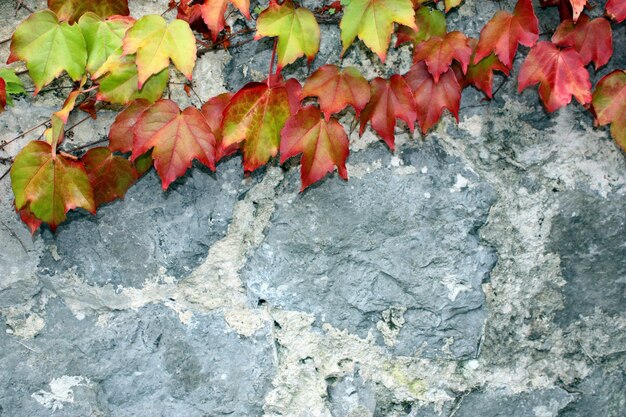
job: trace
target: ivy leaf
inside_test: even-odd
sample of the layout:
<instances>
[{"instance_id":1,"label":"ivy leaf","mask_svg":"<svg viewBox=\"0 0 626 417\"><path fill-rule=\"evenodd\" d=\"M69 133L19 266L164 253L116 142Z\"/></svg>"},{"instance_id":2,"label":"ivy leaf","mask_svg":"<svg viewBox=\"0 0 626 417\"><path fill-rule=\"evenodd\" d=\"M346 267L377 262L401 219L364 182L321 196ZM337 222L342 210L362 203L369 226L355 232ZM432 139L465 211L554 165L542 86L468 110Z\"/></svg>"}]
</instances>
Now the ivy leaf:
<instances>
[{"instance_id":1,"label":"ivy leaf","mask_svg":"<svg viewBox=\"0 0 626 417\"><path fill-rule=\"evenodd\" d=\"M30 209L28 205L19 210L20 219L26 224L32 235L40 227L43 222L36 217L35 216Z\"/></svg>"},{"instance_id":2,"label":"ivy leaf","mask_svg":"<svg viewBox=\"0 0 626 417\"><path fill-rule=\"evenodd\" d=\"M573 95L581 105L588 104L591 100L591 85L588 73L579 55L574 48L559 49L550 42L544 41L538 43L530 52L522 66L518 78L518 93L530 86L539 83L539 94L547 110L552 112L568 104Z\"/></svg>"},{"instance_id":3,"label":"ivy leaf","mask_svg":"<svg viewBox=\"0 0 626 417\"><path fill-rule=\"evenodd\" d=\"M443 113L444 109L448 109L455 117L458 122L458 114L460 106L461 94L461 87L458 82L457 78L452 70L447 71L440 77L439 81L435 81L434 77L429 72L424 62L419 62L414 64L404 77L411 89L416 104L417 112L417 119L423 134L426 134L429 129L437 124Z\"/></svg>"},{"instance_id":4,"label":"ivy leaf","mask_svg":"<svg viewBox=\"0 0 626 417\"><path fill-rule=\"evenodd\" d=\"M606 4L606 12L609 17L614 20L620 23L626 19L626 3L622 0L608 0Z\"/></svg>"},{"instance_id":5,"label":"ivy leaf","mask_svg":"<svg viewBox=\"0 0 626 417\"><path fill-rule=\"evenodd\" d=\"M463 0L444 0L445 8L446 13L450 11L451 9L456 7L460 5L463 1Z\"/></svg>"},{"instance_id":6,"label":"ivy leaf","mask_svg":"<svg viewBox=\"0 0 626 417\"><path fill-rule=\"evenodd\" d=\"M134 55L127 56L113 55L109 58L91 78L98 80L99 88L96 97L97 100L104 101L115 104L127 104L136 99L145 99L153 103L160 98L167 85L169 77L168 69L165 69L158 73L149 77L142 87L138 89L138 72Z\"/></svg>"},{"instance_id":7,"label":"ivy leaf","mask_svg":"<svg viewBox=\"0 0 626 417\"><path fill-rule=\"evenodd\" d=\"M7 98L6 83L4 79L0 78L0 112L4 111L7 104Z\"/></svg>"},{"instance_id":8,"label":"ivy leaf","mask_svg":"<svg viewBox=\"0 0 626 417\"><path fill-rule=\"evenodd\" d=\"M301 163L301 191L325 177L326 173L332 173L336 165L339 174L343 179L348 179L347 169L345 163L349 153L349 140L344 129L335 118L324 120L320 111L315 106L306 106L288 120L281 132L282 139L280 144L281 164L292 157L302 154Z\"/></svg>"},{"instance_id":9,"label":"ivy leaf","mask_svg":"<svg viewBox=\"0 0 626 417\"><path fill-rule=\"evenodd\" d=\"M92 74L96 72L106 61L111 55L121 55L122 41L126 31L134 24L134 19L130 17L115 16L106 20L93 13L87 13L82 16L78 23L82 31L85 41L88 54L88 58L86 67L88 72Z\"/></svg>"},{"instance_id":10,"label":"ivy leaf","mask_svg":"<svg viewBox=\"0 0 626 417\"><path fill-rule=\"evenodd\" d=\"M7 64L20 60L25 61L31 77L35 86L35 95L47 84L60 75L65 70L74 81L78 81L84 74L87 60L87 52L84 38L78 25L71 25L59 22L55 14L50 11L46 10L32 14L18 26L13 35L10 48L11 52Z\"/></svg>"},{"instance_id":11,"label":"ivy leaf","mask_svg":"<svg viewBox=\"0 0 626 417\"><path fill-rule=\"evenodd\" d=\"M270 158L276 156L280 141L280 132L290 114L289 98L286 89L281 85L269 87L266 83L249 83L235 94L224 111L222 126L223 137L222 142L223 146L227 148L238 143L243 142L244 167L245 171L250 172L267 163Z\"/></svg>"},{"instance_id":12,"label":"ivy leaf","mask_svg":"<svg viewBox=\"0 0 626 417\"><path fill-rule=\"evenodd\" d=\"M161 178L163 191L167 189L172 182L184 174L191 165L193 160L196 159L214 171L215 167L215 138L201 112L192 106L181 112L177 104L169 100L160 100L144 111L134 128L133 150L131 160L134 160L151 149L155 167Z\"/></svg>"},{"instance_id":13,"label":"ivy leaf","mask_svg":"<svg viewBox=\"0 0 626 417\"><path fill-rule=\"evenodd\" d=\"M340 25L343 48L343 55L357 36L373 51L378 55L384 63L391 36L394 30L394 22L407 26L417 31L418 29L415 23L415 13L412 6L411 0L352 0L345 6L343 16Z\"/></svg>"},{"instance_id":14,"label":"ivy leaf","mask_svg":"<svg viewBox=\"0 0 626 417\"><path fill-rule=\"evenodd\" d=\"M177 19L169 24L159 15L149 15L141 18L126 33L123 43L123 54L127 55L136 53L136 62L138 70L138 88L141 89L143 85L150 76L168 68L170 59L174 64L187 78L191 80L196 58L195 38L187 22Z\"/></svg>"},{"instance_id":15,"label":"ivy leaf","mask_svg":"<svg viewBox=\"0 0 626 417\"><path fill-rule=\"evenodd\" d=\"M24 94L25 90L23 84L19 78L14 71L6 68L2 68L4 69L0 69L0 79L2 80L4 93L4 104L0 105L0 109L4 110L4 105L13 105L12 95Z\"/></svg>"},{"instance_id":16,"label":"ivy leaf","mask_svg":"<svg viewBox=\"0 0 626 417\"><path fill-rule=\"evenodd\" d=\"M493 81L494 71L499 71L508 76L510 72L509 68L500 61L494 53L491 54L475 64L473 63L475 57L477 41L471 38L470 43L474 48L474 51L467 72L464 77L462 77L464 85L463 86L471 85L484 92L486 96L490 99L492 98Z\"/></svg>"},{"instance_id":17,"label":"ivy leaf","mask_svg":"<svg viewBox=\"0 0 626 417\"><path fill-rule=\"evenodd\" d=\"M611 134L619 146L626 152L626 72L622 70L615 70L601 79L598 83L594 92L592 102L597 124L602 125L611 124Z\"/></svg>"},{"instance_id":18,"label":"ivy leaf","mask_svg":"<svg viewBox=\"0 0 626 417\"><path fill-rule=\"evenodd\" d=\"M222 123L224 110L232 99L233 93L227 92L219 95L210 99L202 106L201 111L204 116L215 138L216 144L216 163L223 158L237 151L239 148L238 144L234 144L229 147L223 146L222 133Z\"/></svg>"},{"instance_id":19,"label":"ivy leaf","mask_svg":"<svg viewBox=\"0 0 626 417\"><path fill-rule=\"evenodd\" d=\"M305 8L296 8L291 0L286 0L280 5L276 2L270 2L269 6L259 15L256 26L257 30L255 37L256 41L263 37L278 37L277 51L278 55L277 71L279 72L285 66L292 63L301 56L305 55L310 63L318 52L320 43L320 28L312 12Z\"/></svg>"},{"instance_id":20,"label":"ivy leaf","mask_svg":"<svg viewBox=\"0 0 626 417\"><path fill-rule=\"evenodd\" d=\"M188 22L192 30L199 32L208 36L209 29L203 19L202 14L202 5L191 3L195 0L179 0L177 7L177 14L176 18ZM216 32L214 42L217 38L217 34ZM174 1L173 6L177 5Z\"/></svg>"},{"instance_id":21,"label":"ivy leaf","mask_svg":"<svg viewBox=\"0 0 626 417\"><path fill-rule=\"evenodd\" d=\"M511 68L519 44L529 47L534 46L538 39L538 20L534 12L531 0L519 0L514 10L513 15L505 11L498 11L481 31L474 62L479 62L494 52L501 62L509 68Z\"/></svg>"},{"instance_id":22,"label":"ivy leaf","mask_svg":"<svg viewBox=\"0 0 626 417\"><path fill-rule=\"evenodd\" d=\"M76 0L48 0L48 8L57 14L60 20L72 23L78 20L83 15L89 12L92 12L99 16L104 18L115 15L121 15L125 16L129 15L128 0L100 0L96 1Z\"/></svg>"},{"instance_id":23,"label":"ivy leaf","mask_svg":"<svg viewBox=\"0 0 626 417\"><path fill-rule=\"evenodd\" d=\"M134 127L145 110L149 108L151 104L149 101L141 99L133 102L122 111L117 116L109 131L109 149L114 152L117 151L125 153L132 151L134 131L133 133Z\"/></svg>"},{"instance_id":24,"label":"ivy leaf","mask_svg":"<svg viewBox=\"0 0 626 417\"><path fill-rule=\"evenodd\" d=\"M445 73L451 66L453 59L460 63L464 74L466 73L472 53L472 49L469 44L468 38L462 33L457 31L449 32L444 38L437 37L433 37L428 40L417 45L414 51L414 63L421 61L425 61L428 69L437 82L441 74Z\"/></svg>"},{"instance_id":25,"label":"ivy leaf","mask_svg":"<svg viewBox=\"0 0 626 417\"><path fill-rule=\"evenodd\" d=\"M93 190L94 197L94 201L97 206L110 202L118 198L123 198L128 190L135 182L138 176L133 166L129 160L120 156L114 155L110 150L105 147L97 147L89 150L81 159L84 165L88 178Z\"/></svg>"},{"instance_id":26,"label":"ivy leaf","mask_svg":"<svg viewBox=\"0 0 626 417\"><path fill-rule=\"evenodd\" d=\"M443 38L447 34L445 15L436 9L431 9L427 7L420 7L415 13L415 23L418 29L416 29L406 26L402 26L398 29L396 46L406 43L411 43L415 46L422 42L434 37L439 37Z\"/></svg>"},{"instance_id":27,"label":"ivy leaf","mask_svg":"<svg viewBox=\"0 0 626 417\"><path fill-rule=\"evenodd\" d=\"M415 123L417 116L416 108L411 89L402 76L395 74L388 80L378 77L374 79L370 82L371 88L371 99L361 114L360 121L360 135L364 132L367 122L370 121L373 129L380 135L391 150L394 150L394 132L397 119L405 120L411 132L413 132Z\"/></svg>"},{"instance_id":28,"label":"ivy leaf","mask_svg":"<svg viewBox=\"0 0 626 417\"><path fill-rule=\"evenodd\" d=\"M66 214L69 210L80 207L94 213L96 209L93 196L93 192L86 173L82 164L68 156L56 154L49 143L41 141L31 141L16 157L10 172L12 187L15 198L15 205L17 210L28 208L36 218L49 224L53 230L66 219Z\"/></svg>"},{"instance_id":29,"label":"ivy leaf","mask_svg":"<svg viewBox=\"0 0 626 417\"><path fill-rule=\"evenodd\" d=\"M213 42L215 42L219 33L224 29L226 23L224 17L229 2L233 4L247 19L250 19L250 0L205 0L201 7L202 7L202 16L212 35Z\"/></svg>"},{"instance_id":30,"label":"ivy leaf","mask_svg":"<svg viewBox=\"0 0 626 417\"><path fill-rule=\"evenodd\" d=\"M562 21L564 20L571 19L576 22L588 2L587 0L540 0L541 7L553 6L557 6L559 10L560 17Z\"/></svg>"},{"instance_id":31,"label":"ivy leaf","mask_svg":"<svg viewBox=\"0 0 626 417\"><path fill-rule=\"evenodd\" d=\"M284 81L284 86L287 91L288 99L290 110L291 115L295 114L299 111L301 107L302 95L302 86L297 79L293 78ZM279 82L282 82L282 79L279 79Z\"/></svg>"},{"instance_id":32,"label":"ivy leaf","mask_svg":"<svg viewBox=\"0 0 626 417\"><path fill-rule=\"evenodd\" d=\"M571 20L564 20L558 27L552 37L552 42L556 45L563 47L574 47L578 52L585 66L593 61L596 69L608 63L613 53L612 32L610 23L602 17L591 20L586 14L582 14L576 23Z\"/></svg>"},{"instance_id":33,"label":"ivy leaf","mask_svg":"<svg viewBox=\"0 0 626 417\"><path fill-rule=\"evenodd\" d=\"M367 81L356 68L349 67L342 70L334 65L325 65L313 73L306 81L303 88L301 96L304 97L313 96L318 97L320 108L324 114L327 122L329 121L332 114L340 112L350 104L355 110L357 118L370 100L370 88Z\"/></svg>"}]
</instances>

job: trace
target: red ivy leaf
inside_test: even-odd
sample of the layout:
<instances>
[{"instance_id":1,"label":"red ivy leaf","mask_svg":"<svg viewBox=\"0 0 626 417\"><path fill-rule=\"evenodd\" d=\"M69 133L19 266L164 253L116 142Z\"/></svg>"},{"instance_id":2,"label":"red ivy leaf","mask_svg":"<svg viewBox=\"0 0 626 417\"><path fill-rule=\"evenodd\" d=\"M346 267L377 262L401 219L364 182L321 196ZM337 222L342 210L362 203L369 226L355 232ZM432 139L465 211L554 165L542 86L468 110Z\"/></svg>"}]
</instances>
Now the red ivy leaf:
<instances>
[{"instance_id":1,"label":"red ivy leaf","mask_svg":"<svg viewBox=\"0 0 626 417\"><path fill-rule=\"evenodd\" d=\"M176 18L187 21L192 29L200 33L208 35L210 31L203 19L202 12L202 6L199 4L195 4L189 5L194 0L181 0L178 4L177 10L177 14Z\"/></svg>"},{"instance_id":2,"label":"red ivy leaf","mask_svg":"<svg viewBox=\"0 0 626 417\"><path fill-rule=\"evenodd\" d=\"M117 151L125 153L127 152L131 152L133 147L133 130L139 119L146 109L150 107L150 102L146 100L136 100L119 113L109 131L109 149L114 152Z\"/></svg>"},{"instance_id":3,"label":"red ivy leaf","mask_svg":"<svg viewBox=\"0 0 626 417\"><path fill-rule=\"evenodd\" d=\"M28 205L18 211L21 219L27 226L32 234L40 227L43 222L34 215L30 209L29 205Z\"/></svg>"},{"instance_id":4,"label":"red ivy leaf","mask_svg":"<svg viewBox=\"0 0 626 417\"><path fill-rule=\"evenodd\" d=\"M548 111L552 112L568 104L573 96L583 105L590 103L591 99L591 85L588 72L585 68L578 52L573 48L569 48L561 50L550 42L544 41L538 43L530 52L522 66L518 78L518 93L528 87L539 83L539 95Z\"/></svg>"},{"instance_id":5,"label":"red ivy leaf","mask_svg":"<svg viewBox=\"0 0 626 417\"><path fill-rule=\"evenodd\" d=\"M538 39L538 20L534 12L531 0L519 0L512 15L505 11L498 11L481 31L474 62L480 61L494 52L501 62L509 68L512 68L512 63L518 48L518 43L530 47L534 46Z\"/></svg>"},{"instance_id":6,"label":"red ivy leaf","mask_svg":"<svg viewBox=\"0 0 626 417\"><path fill-rule=\"evenodd\" d=\"M0 77L0 112L4 111L7 103L7 98L6 83L4 79Z\"/></svg>"},{"instance_id":7,"label":"red ivy leaf","mask_svg":"<svg viewBox=\"0 0 626 417\"><path fill-rule=\"evenodd\" d=\"M588 4L588 0L540 0L541 7L553 6L557 6L559 10L559 14L562 21L569 19L571 19L575 22L577 21L584 8Z\"/></svg>"},{"instance_id":8,"label":"red ivy leaf","mask_svg":"<svg viewBox=\"0 0 626 417\"><path fill-rule=\"evenodd\" d=\"M440 76L449 69L454 59L460 63L465 74L471 57L472 51L467 38L462 32L455 31L449 33L443 38L437 37L433 37L428 40L417 45L414 51L414 63L424 60L429 71L437 82Z\"/></svg>"},{"instance_id":9,"label":"red ivy leaf","mask_svg":"<svg viewBox=\"0 0 626 417\"><path fill-rule=\"evenodd\" d=\"M134 184L138 177L137 173L129 160L120 156L114 155L110 150L105 147L97 147L89 150L81 159L84 164L86 172L93 190L95 203L98 206L112 201L118 198L123 198L130 187Z\"/></svg>"},{"instance_id":10,"label":"red ivy leaf","mask_svg":"<svg viewBox=\"0 0 626 417\"><path fill-rule=\"evenodd\" d=\"M213 42L217 41L218 34L225 28L226 24L224 16L229 2L233 4L247 19L250 19L250 0L204 0L201 6L202 16L211 33Z\"/></svg>"},{"instance_id":11,"label":"red ivy leaf","mask_svg":"<svg viewBox=\"0 0 626 417\"><path fill-rule=\"evenodd\" d=\"M202 106L201 111L205 117L210 128L216 140L216 163L223 158L237 151L239 147L237 143L229 147L224 147L222 139L222 122L224 109L226 108L233 96L233 94L229 92L218 95L210 99Z\"/></svg>"},{"instance_id":12,"label":"red ivy leaf","mask_svg":"<svg viewBox=\"0 0 626 417\"><path fill-rule=\"evenodd\" d=\"M499 71L508 76L510 72L509 68L501 62L494 53L493 53L474 64L476 49L474 49L474 53L471 60L466 74L458 78L462 81L464 87L471 84L476 88L484 92L488 98L492 98L493 79L494 71ZM475 47L478 41L471 39L469 43Z\"/></svg>"},{"instance_id":13,"label":"red ivy leaf","mask_svg":"<svg viewBox=\"0 0 626 417\"><path fill-rule=\"evenodd\" d=\"M602 125L611 124L611 134L621 148L626 152L626 72L622 70L615 70L601 79L598 83L593 94L593 110L595 114L598 125Z\"/></svg>"},{"instance_id":14,"label":"red ivy leaf","mask_svg":"<svg viewBox=\"0 0 626 417\"><path fill-rule=\"evenodd\" d=\"M598 18L591 20L586 14L582 14L576 24L571 20L565 20L560 24L552 37L552 42L556 45L564 47L573 47L578 51L585 66L593 61L596 69L608 63L613 53L612 32L610 23L605 18Z\"/></svg>"},{"instance_id":15,"label":"red ivy leaf","mask_svg":"<svg viewBox=\"0 0 626 417\"><path fill-rule=\"evenodd\" d=\"M282 141L280 145L281 163L294 156L302 153L301 166L301 192L312 184L322 179L328 173L333 172L335 165L341 177L347 180L348 176L345 163L349 153L349 141L344 129L334 117L327 122L315 106L307 106L301 110L287 121L281 132Z\"/></svg>"},{"instance_id":16,"label":"red ivy leaf","mask_svg":"<svg viewBox=\"0 0 626 417\"><path fill-rule=\"evenodd\" d=\"M371 88L371 99L361 114L360 121L360 135L364 132L367 122L370 121L373 129L380 135L391 150L394 150L394 132L397 118L404 120L407 124L411 132L413 132L415 123L418 117L411 89L402 76L395 74L388 80L378 77L374 79L370 82Z\"/></svg>"},{"instance_id":17,"label":"red ivy leaf","mask_svg":"<svg viewBox=\"0 0 626 417\"><path fill-rule=\"evenodd\" d=\"M287 91L289 105L290 107L290 112L292 115L297 113L301 109L302 87L298 80L294 78L290 78L284 82L284 86ZM280 79L279 82L283 82Z\"/></svg>"},{"instance_id":18,"label":"red ivy leaf","mask_svg":"<svg viewBox=\"0 0 626 417\"><path fill-rule=\"evenodd\" d=\"M153 148L152 155L154 165L162 180L162 187L165 191L171 183L185 173L195 159L208 166L211 170L215 171L215 138L205 118L200 111L190 106L181 112L177 104L169 100L159 100L143 112L134 129L132 161Z\"/></svg>"},{"instance_id":19,"label":"red ivy leaf","mask_svg":"<svg viewBox=\"0 0 626 417\"><path fill-rule=\"evenodd\" d=\"M223 138L223 146L229 147L243 141L244 167L245 171L250 172L267 163L269 159L277 155L280 141L280 132L290 114L289 98L286 88L281 85L270 87L265 83L249 83L234 95L229 104L224 111L224 116L222 124Z\"/></svg>"},{"instance_id":20,"label":"red ivy leaf","mask_svg":"<svg viewBox=\"0 0 626 417\"><path fill-rule=\"evenodd\" d=\"M302 97L314 96L318 97L320 108L324 114L327 122L329 121L332 114L340 112L350 104L355 110L357 118L370 100L370 88L367 81L356 68L350 67L340 70L336 65L325 65L312 74L306 81L302 91Z\"/></svg>"},{"instance_id":21,"label":"red ivy leaf","mask_svg":"<svg viewBox=\"0 0 626 417\"><path fill-rule=\"evenodd\" d=\"M614 20L620 23L626 19L626 3L622 0L608 0L606 4L606 12L609 17Z\"/></svg>"}]
</instances>

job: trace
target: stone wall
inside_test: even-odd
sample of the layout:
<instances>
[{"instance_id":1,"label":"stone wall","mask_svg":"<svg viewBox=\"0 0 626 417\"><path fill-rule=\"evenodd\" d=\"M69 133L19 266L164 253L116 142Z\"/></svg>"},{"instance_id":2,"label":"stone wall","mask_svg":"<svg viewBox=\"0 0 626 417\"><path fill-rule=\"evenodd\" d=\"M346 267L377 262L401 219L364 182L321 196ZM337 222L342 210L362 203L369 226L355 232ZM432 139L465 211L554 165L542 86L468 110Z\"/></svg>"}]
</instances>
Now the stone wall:
<instances>
[{"instance_id":1,"label":"stone wall","mask_svg":"<svg viewBox=\"0 0 626 417\"><path fill-rule=\"evenodd\" d=\"M147 174L122 200L104 207L94 216L78 211L54 234L46 230L31 237L13 211L9 178L0 181L0 368L0 416L234 416L589 417L626 416L626 159L604 129L593 129L591 115L575 104L548 116L532 88L518 95L515 78L495 78L498 91L491 102L470 88L464 91L459 125L449 115L428 136L411 135L399 124L397 152L391 153L371 131L351 135L348 183L334 176L300 194L298 168L272 165L244 178L239 156L220 164L216 174L198 166L162 193L155 173ZM194 74L194 88L202 100L264 76L272 42L261 41L201 56ZM49 117L63 102L63 90L20 99L0 117L0 140L7 140ZM450 27L474 36L499 7L512 10L513 1L469 0L450 16ZM369 78L407 70L411 60L408 47L392 52L385 66L359 45L348 52L343 64L358 66ZM104 137L116 112L103 110L97 120L84 122L67 141L71 146ZM312 68L339 59L337 26L323 25L322 49ZM0 37L5 39L27 14L23 9L14 16L13 1L0 2ZM132 14L162 13L167 0L132 0ZM181 105L200 102L173 84L170 93ZM626 25L615 32L616 51L626 50ZM15 156L26 139L7 146L0 157ZM556 10L537 10L545 20L557 22ZM613 59L609 67L626 67L623 52ZM33 10L45 7L43 0L26 1ZM290 73L302 78L308 71L303 64ZM0 60L7 57L7 44L0 46ZM609 71L604 69L593 75L596 80ZM517 70L526 51L515 62Z\"/></svg>"}]
</instances>

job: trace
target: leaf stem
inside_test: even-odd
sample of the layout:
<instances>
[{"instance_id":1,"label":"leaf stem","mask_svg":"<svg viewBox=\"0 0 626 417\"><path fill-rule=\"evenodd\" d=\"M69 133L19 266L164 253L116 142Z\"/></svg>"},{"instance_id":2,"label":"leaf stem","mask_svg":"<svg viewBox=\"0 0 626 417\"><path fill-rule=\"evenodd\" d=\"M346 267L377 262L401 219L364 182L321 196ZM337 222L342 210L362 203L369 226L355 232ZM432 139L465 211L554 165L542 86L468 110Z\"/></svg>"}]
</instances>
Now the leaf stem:
<instances>
[{"instance_id":1,"label":"leaf stem","mask_svg":"<svg viewBox=\"0 0 626 417\"><path fill-rule=\"evenodd\" d=\"M268 83L268 88L271 88L272 80L272 76L274 63L277 47L277 43L278 39L276 37L274 40L274 44L271 57L269 69L268 80L267 85Z\"/></svg>"}]
</instances>

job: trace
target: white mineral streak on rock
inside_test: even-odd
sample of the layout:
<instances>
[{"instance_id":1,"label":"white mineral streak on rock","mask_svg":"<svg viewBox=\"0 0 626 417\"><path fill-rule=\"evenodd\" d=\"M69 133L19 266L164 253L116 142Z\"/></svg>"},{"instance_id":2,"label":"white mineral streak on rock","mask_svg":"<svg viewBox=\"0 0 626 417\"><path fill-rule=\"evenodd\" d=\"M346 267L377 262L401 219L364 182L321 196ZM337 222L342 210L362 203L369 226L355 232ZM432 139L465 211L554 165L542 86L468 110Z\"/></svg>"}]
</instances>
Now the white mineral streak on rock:
<instances>
[{"instance_id":1,"label":"white mineral streak on rock","mask_svg":"<svg viewBox=\"0 0 626 417\"><path fill-rule=\"evenodd\" d=\"M78 386L87 386L92 383L87 378L80 376L70 376L64 375L59 378L55 378L49 383L50 391L40 390L31 395L33 399L43 406L53 411L63 409L65 404L74 402L74 393L73 389Z\"/></svg>"}]
</instances>

